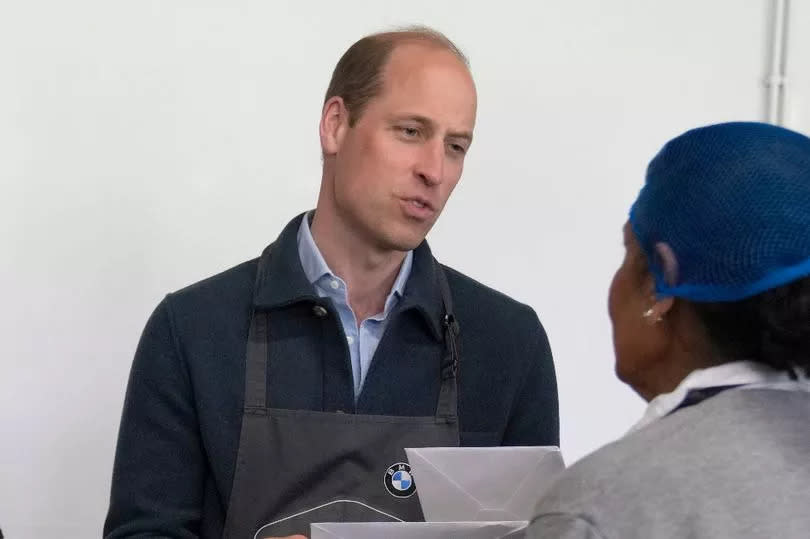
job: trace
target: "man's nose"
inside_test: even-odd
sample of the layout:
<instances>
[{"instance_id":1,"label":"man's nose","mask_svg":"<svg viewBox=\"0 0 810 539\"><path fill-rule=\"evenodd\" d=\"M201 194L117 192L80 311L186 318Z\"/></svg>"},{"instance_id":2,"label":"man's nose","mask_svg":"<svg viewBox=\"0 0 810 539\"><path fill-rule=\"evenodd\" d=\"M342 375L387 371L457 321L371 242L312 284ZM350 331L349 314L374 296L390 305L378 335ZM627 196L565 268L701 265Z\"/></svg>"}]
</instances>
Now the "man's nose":
<instances>
[{"instance_id":1,"label":"man's nose","mask_svg":"<svg viewBox=\"0 0 810 539\"><path fill-rule=\"evenodd\" d=\"M443 178L443 171L445 159L445 154L444 143L440 141L435 142L431 141L423 146L418 160L416 172L422 181L429 185L435 185L441 182Z\"/></svg>"}]
</instances>

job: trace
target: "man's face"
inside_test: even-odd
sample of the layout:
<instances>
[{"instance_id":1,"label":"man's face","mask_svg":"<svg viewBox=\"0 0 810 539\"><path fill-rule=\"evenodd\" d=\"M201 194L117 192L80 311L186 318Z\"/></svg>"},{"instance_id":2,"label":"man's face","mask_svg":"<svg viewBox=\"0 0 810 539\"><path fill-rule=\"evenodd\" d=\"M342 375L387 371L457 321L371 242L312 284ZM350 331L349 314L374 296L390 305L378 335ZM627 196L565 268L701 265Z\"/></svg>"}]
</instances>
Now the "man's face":
<instances>
[{"instance_id":1,"label":"man's face","mask_svg":"<svg viewBox=\"0 0 810 539\"><path fill-rule=\"evenodd\" d=\"M421 44L400 44L393 52L383 72L383 88L380 94L369 101L353 127L343 129L334 158L334 201L336 214L347 227L378 249L406 251L418 246L436 221L461 176L465 155L470 145L476 114L476 91L469 71L452 52Z\"/></svg>"}]
</instances>

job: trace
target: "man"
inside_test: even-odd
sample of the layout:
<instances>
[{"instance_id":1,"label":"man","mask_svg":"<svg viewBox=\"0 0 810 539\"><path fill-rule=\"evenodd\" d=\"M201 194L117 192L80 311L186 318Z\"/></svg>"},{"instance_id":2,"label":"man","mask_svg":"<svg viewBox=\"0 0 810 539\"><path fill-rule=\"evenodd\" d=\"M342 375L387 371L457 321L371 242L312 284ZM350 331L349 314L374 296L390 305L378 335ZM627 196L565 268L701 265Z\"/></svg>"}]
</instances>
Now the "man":
<instances>
[{"instance_id":1,"label":"man","mask_svg":"<svg viewBox=\"0 0 810 539\"><path fill-rule=\"evenodd\" d=\"M311 521L402 519L422 519L403 448L417 446L477 445L558 445L558 410L555 374L546 336L533 310L435 262L424 239L460 178L464 159L472 140L476 111L476 90L464 57L448 39L435 31L420 28L368 36L355 43L338 62L326 96L319 128L324 170L316 211L296 217L262 256L166 297L147 323L132 368L118 441L106 537L160 534L175 537L265 537L307 532Z\"/></svg>"}]
</instances>

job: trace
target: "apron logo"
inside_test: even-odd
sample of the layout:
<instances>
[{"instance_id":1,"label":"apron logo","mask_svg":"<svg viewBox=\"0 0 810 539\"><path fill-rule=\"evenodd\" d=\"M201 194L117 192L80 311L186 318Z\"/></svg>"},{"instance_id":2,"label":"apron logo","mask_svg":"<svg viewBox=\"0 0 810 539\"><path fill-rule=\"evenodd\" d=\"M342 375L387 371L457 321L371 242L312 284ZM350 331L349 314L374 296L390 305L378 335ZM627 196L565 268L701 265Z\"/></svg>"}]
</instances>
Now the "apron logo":
<instances>
[{"instance_id":1,"label":"apron logo","mask_svg":"<svg viewBox=\"0 0 810 539\"><path fill-rule=\"evenodd\" d=\"M396 463L389 467L385 473L384 482L387 491L393 496L399 498L408 498L414 494L416 489L409 464L405 463Z\"/></svg>"}]
</instances>

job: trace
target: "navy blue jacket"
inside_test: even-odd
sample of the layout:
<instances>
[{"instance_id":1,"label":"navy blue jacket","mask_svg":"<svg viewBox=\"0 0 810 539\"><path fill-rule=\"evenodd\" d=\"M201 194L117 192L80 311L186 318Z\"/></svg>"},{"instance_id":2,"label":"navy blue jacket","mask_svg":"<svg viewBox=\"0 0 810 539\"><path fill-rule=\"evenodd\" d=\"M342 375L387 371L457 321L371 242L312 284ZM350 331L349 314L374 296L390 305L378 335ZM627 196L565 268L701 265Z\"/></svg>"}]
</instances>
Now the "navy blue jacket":
<instances>
[{"instance_id":1,"label":"navy blue jacket","mask_svg":"<svg viewBox=\"0 0 810 539\"><path fill-rule=\"evenodd\" d=\"M146 325L133 361L121 422L114 467L110 506L104 529L105 536L221 537L234 472L243 404L246 343L258 264L257 258L167 296L158 306ZM425 241L415 250L412 270L403 295L380 342L357 403L354 398L349 350L338 315L329 299L319 297L303 273L296 244L300 215L284 229L273 249L263 286L255 292L255 308L269 310L271 331L268 397L270 407L368 414L421 416L434 415L439 391L443 307L432 267L432 255ZM559 435L556 378L547 337L533 309L445 267L460 328L459 410L462 445L559 445ZM313 315L313 306L323 305L330 314L323 318Z\"/></svg>"}]
</instances>

